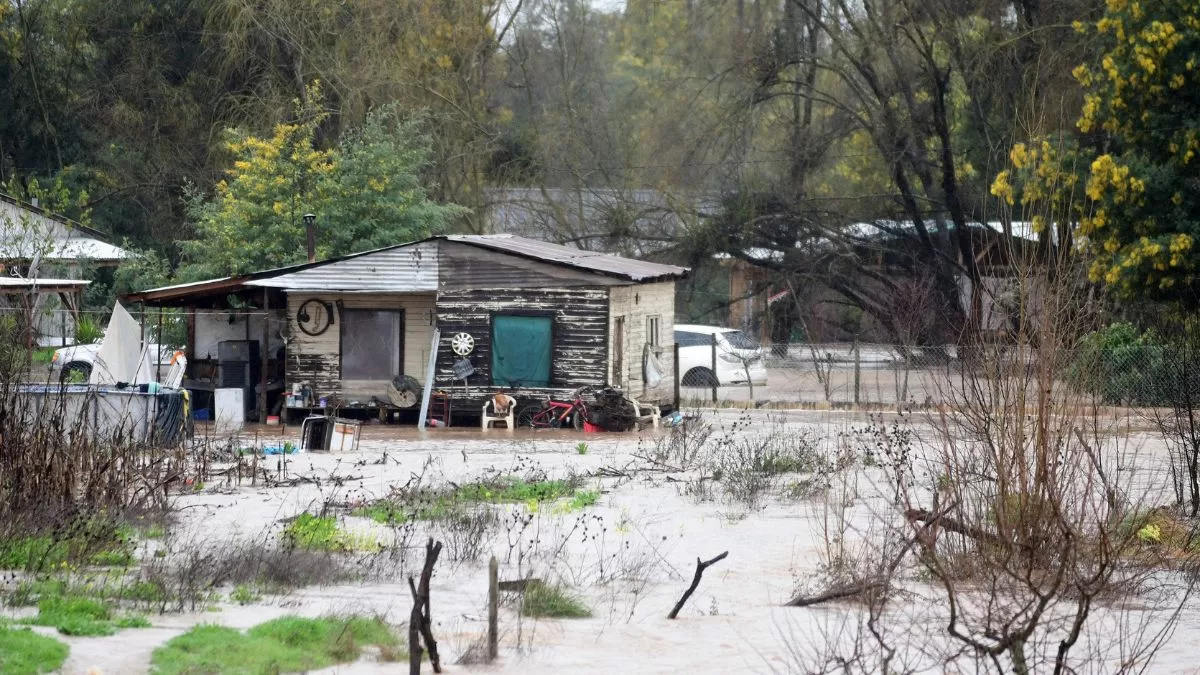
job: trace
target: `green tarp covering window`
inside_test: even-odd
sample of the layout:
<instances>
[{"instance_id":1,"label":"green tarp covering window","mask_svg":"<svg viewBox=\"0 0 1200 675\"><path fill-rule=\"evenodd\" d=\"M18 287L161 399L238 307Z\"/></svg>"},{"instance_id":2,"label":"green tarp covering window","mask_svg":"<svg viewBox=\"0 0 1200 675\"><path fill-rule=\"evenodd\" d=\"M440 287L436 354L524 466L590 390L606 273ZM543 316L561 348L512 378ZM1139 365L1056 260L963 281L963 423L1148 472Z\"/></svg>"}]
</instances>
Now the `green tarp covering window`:
<instances>
[{"instance_id":1,"label":"green tarp covering window","mask_svg":"<svg viewBox=\"0 0 1200 675\"><path fill-rule=\"evenodd\" d=\"M551 361L551 318L535 316L494 316L492 328L492 384L504 386L543 387L550 385Z\"/></svg>"}]
</instances>

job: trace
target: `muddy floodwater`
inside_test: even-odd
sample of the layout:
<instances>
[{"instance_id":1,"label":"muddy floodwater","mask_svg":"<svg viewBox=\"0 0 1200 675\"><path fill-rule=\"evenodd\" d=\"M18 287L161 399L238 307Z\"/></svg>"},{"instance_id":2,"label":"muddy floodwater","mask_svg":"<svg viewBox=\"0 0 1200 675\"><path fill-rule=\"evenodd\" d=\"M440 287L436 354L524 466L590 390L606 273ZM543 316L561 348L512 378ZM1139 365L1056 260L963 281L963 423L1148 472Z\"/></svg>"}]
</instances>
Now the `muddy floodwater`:
<instances>
[{"instance_id":1,"label":"muddy floodwater","mask_svg":"<svg viewBox=\"0 0 1200 675\"><path fill-rule=\"evenodd\" d=\"M822 574L834 501L848 507L835 512L851 520L851 534L868 530L871 516L887 510L879 487L867 472L833 495L788 496L783 485L754 504L740 503L719 492L698 496L694 473L648 469L645 458L668 431L613 434L457 429L422 431L368 426L356 452L300 455L260 460L272 478L292 481L286 488L250 484L248 480L213 479L198 492L179 497L170 542L174 548L220 542L277 541L287 518L334 503L341 527L358 541L377 540L394 547L396 532L367 518L352 516L346 505L369 503L419 475L429 484L464 483L490 472L543 471L549 478L584 475L584 489L600 491L594 506L500 504L501 520L487 536L486 551L472 560L440 559L431 584L431 609L445 672L534 673L678 673L803 672L804 659L841 634L854 607L837 603L808 608L786 608L783 603ZM382 615L395 625L406 622L412 606L406 576L419 573L425 533L417 530L408 541L407 562L362 583L300 588L243 606L218 599L203 611L149 616L152 628L122 631L108 638L62 638L72 649L64 673L147 673L154 648L198 623L215 623L243 629L285 614L312 616L347 612ZM531 576L565 584L582 598L593 614L585 619L520 618L515 601L502 605L500 658L490 665L456 665L461 656L486 633L487 561L490 554L500 559L501 580ZM753 413L710 415L716 434L751 435L770 429L813 439L831 451L867 421L860 413ZM1173 635L1165 643L1151 672L1200 673L1200 607L1190 600ZM697 557L708 559L728 550L728 557L707 570L699 587L676 621L665 617L692 579ZM321 672L393 673L406 671L407 664L379 663L368 658ZM243 444L295 441L294 431L263 428L242 437ZM1148 463L1162 462L1152 440L1142 439ZM519 513L529 516L523 528L514 524Z\"/></svg>"}]
</instances>

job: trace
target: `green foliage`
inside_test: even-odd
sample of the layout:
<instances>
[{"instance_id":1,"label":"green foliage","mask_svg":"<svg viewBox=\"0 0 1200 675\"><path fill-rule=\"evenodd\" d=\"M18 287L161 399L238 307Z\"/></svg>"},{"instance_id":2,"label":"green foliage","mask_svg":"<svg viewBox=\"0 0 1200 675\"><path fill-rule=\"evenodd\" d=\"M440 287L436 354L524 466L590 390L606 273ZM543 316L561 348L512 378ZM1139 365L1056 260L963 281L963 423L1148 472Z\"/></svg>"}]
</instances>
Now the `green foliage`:
<instances>
[{"instance_id":1,"label":"green foliage","mask_svg":"<svg viewBox=\"0 0 1200 675\"><path fill-rule=\"evenodd\" d=\"M469 520L480 504L520 503L535 511L542 503L559 502L556 507L564 511L578 510L595 505L600 493L593 491L579 491L580 483L577 478L563 479L534 478L530 480L508 475L501 475L439 490L421 489L397 494L354 509L350 515L369 518L379 523L396 525L415 520L440 521Z\"/></svg>"},{"instance_id":2,"label":"green foliage","mask_svg":"<svg viewBox=\"0 0 1200 675\"><path fill-rule=\"evenodd\" d=\"M1200 266L1200 192L1191 184L1200 158L1200 104L1193 92L1200 82L1196 53L1200 53L1200 7L1190 0L1162 0L1154 2L1109 1L1096 22L1075 24L1076 30L1092 38L1099 51L1093 61L1074 68L1073 75L1085 92L1077 127L1083 139L1042 140L1038 149L1017 143L1010 156L1012 169L1001 173L991 191L1013 204L1010 173L1022 194L1021 203L1046 225L1051 220L1077 227L1076 234L1091 253L1090 279L1107 284L1119 297L1170 300L1196 307L1195 272Z\"/></svg>"},{"instance_id":3,"label":"green foliage","mask_svg":"<svg viewBox=\"0 0 1200 675\"><path fill-rule=\"evenodd\" d=\"M1070 382L1081 389L1097 395L1108 404L1169 405L1181 401L1188 393L1194 401L1200 394L1200 369L1195 366L1197 352L1194 326L1184 326L1169 342L1153 331L1140 331L1129 322L1119 322L1085 336L1075 354L1068 373Z\"/></svg>"},{"instance_id":4,"label":"green foliage","mask_svg":"<svg viewBox=\"0 0 1200 675\"><path fill-rule=\"evenodd\" d=\"M568 510L580 510L595 505L599 498L600 494L598 491L578 491L571 499L568 503Z\"/></svg>"},{"instance_id":5,"label":"green foliage","mask_svg":"<svg viewBox=\"0 0 1200 675\"><path fill-rule=\"evenodd\" d=\"M1138 540L1144 543L1155 544L1161 543L1162 539L1162 529L1158 525L1152 524L1148 524L1137 530L1137 536Z\"/></svg>"},{"instance_id":6,"label":"green foliage","mask_svg":"<svg viewBox=\"0 0 1200 675\"><path fill-rule=\"evenodd\" d=\"M591 611L580 598L560 586L537 583L531 583L526 588L523 595L521 605L521 612L523 616L542 618L586 618L592 615Z\"/></svg>"},{"instance_id":7,"label":"green foliage","mask_svg":"<svg viewBox=\"0 0 1200 675\"><path fill-rule=\"evenodd\" d=\"M230 601L243 606L257 602L261 599L262 595L258 590L250 586L244 584L240 584L230 593L229 598Z\"/></svg>"},{"instance_id":8,"label":"green foliage","mask_svg":"<svg viewBox=\"0 0 1200 675\"><path fill-rule=\"evenodd\" d=\"M37 365L47 366L51 363L55 349L54 347L36 349L32 354L33 363Z\"/></svg>"},{"instance_id":9,"label":"green foliage","mask_svg":"<svg viewBox=\"0 0 1200 675\"><path fill-rule=\"evenodd\" d=\"M126 240L123 247L131 256L119 265L114 276L113 290L116 295L120 295L165 285L171 280L171 268L168 260L155 249L139 249Z\"/></svg>"},{"instance_id":10,"label":"green foliage","mask_svg":"<svg viewBox=\"0 0 1200 675\"><path fill-rule=\"evenodd\" d=\"M282 536L291 545L302 549L332 551L365 551L378 550L380 546L379 542L368 534L361 534L341 530L333 516L316 516L306 512L301 514L285 527Z\"/></svg>"},{"instance_id":11,"label":"green foliage","mask_svg":"<svg viewBox=\"0 0 1200 675\"><path fill-rule=\"evenodd\" d=\"M146 617L137 615L119 618L115 622L115 626L122 629L129 628L150 628L152 625Z\"/></svg>"},{"instance_id":12,"label":"green foliage","mask_svg":"<svg viewBox=\"0 0 1200 675\"><path fill-rule=\"evenodd\" d=\"M582 455L586 455L588 451L588 444L585 442L581 442L576 445L576 450L577 454Z\"/></svg>"},{"instance_id":13,"label":"green foliage","mask_svg":"<svg viewBox=\"0 0 1200 675\"><path fill-rule=\"evenodd\" d=\"M248 675L272 675L276 673L309 671L355 660L365 645L375 645L397 654L400 642L390 628L378 619L351 616L314 619L284 617L257 626L244 633L221 626L201 625L171 640L154 651L151 658L152 672L156 675L242 673Z\"/></svg>"},{"instance_id":14,"label":"green foliage","mask_svg":"<svg viewBox=\"0 0 1200 675\"><path fill-rule=\"evenodd\" d=\"M342 550L344 544L334 516L316 516L305 511L295 518L283 531L283 535L291 544L300 548L323 550Z\"/></svg>"},{"instance_id":15,"label":"green foliage","mask_svg":"<svg viewBox=\"0 0 1200 675\"><path fill-rule=\"evenodd\" d=\"M66 561L69 549L48 536L26 536L0 539L0 569L14 570L24 570L38 568L51 568L60 566Z\"/></svg>"},{"instance_id":16,"label":"green foliage","mask_svg":"<svg viewBox=\"0 0 1200 675\"><path fill-rule=\"evenodd\" d=\"M552 501L572 495L579 485L574 481L561 479L528 481L510 476L500 478L493 481L468 484L460 487L457 494L460 499L471 501L502 502L537 502Z\"/></svg>"},{"instance_id":17,"label":"green foliage","mask_svg":"<svg viewBox=\"0 0 1200 675\"><path fill-rule=\"evenodd\" d=\"M381 524L401 524L408 521L409 517L405 508L389 500L381 500L370 504L359 507L351 511L352 516L369 518Z\"/></svg>"},{"instance_id":18,"label":"green foliage","mask_svg":"<svg viewBox=\"0 0 1200 675\"><path fill-rule=\"evenodd\" d=\"M38 615L27 622L34 625L55 627L61 634L73 636L98 637L111 635L123 628L142 628L150 626L144 617L136 616L114 617L111 607L102 601L92 597L50 594L42 597L38 602Z\"/></svg>"},{"instance_id":19,"label":"green foliage","mask_svg":"<svg viewBox=\"0 0 1200 675\"><path fill-rule=\"evenodd\" d=\"M75 332L75 342L78 344L92 344L100 342L103 338L104 334L104 330L96 321L85 315L81 315L76 323Z\"/></svg>"},{"instance_id":20,"label":"green foliage","mask_svg":"<svg viewBox=\"0 0 1200 675\"><path fill-rule=\"evenodd\" d=\"M421 131L421 119L404 117L396 106L385 106L371 112L362 126L345 133L336 149L320 150L315 141L318 129L327 116L318 107L322 99L316 86L309 90L306 104L296 103L298 123L276 124L272 137L261 138L242 132L231 132L226 147L236 159L210 198L194 190L189 196L189 213L196 225L197 237L183 245L186 262L180 273L183 278L199 278L236 274L304 261L306 256L306 229L302 216L309 212L318 216L317 251L319 259L415 240L443 230L452 219L464 213L459 207L438 205L429 200L421 178L429 154L429 140Z\"/></svg>"},{"instance_id":21,"label":"green foliage","mask_svg":"<svg viewBox=\"0 0 1200 675\"><path fill-rule=\"evenodd\" d=\"M27 628L15 629L0 625L0 675L39 675L57 671L65 661L69 653L69 648L61 642L52 638L40 635Z\"/></svg>"}]
</instances>

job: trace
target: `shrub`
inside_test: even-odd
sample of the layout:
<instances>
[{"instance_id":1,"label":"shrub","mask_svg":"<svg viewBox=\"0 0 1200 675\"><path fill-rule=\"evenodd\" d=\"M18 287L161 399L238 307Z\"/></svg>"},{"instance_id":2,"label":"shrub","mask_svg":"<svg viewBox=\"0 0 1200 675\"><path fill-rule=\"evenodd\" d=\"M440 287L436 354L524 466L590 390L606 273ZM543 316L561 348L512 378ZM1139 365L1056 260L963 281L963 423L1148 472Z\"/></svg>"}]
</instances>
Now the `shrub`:
<instances>
[{"instance_id":1,"label":"shrub","mask_svg":"<svg viewBox=\"0 0 1200 675\"><path fill-rule=\"evenodd\" d=\"M255 589L245 584L239 584L229 595L230 601L240 605L245 605L254 603L261 599L261 594Z\"/></svg>"},{"instance_id":2,"label":"shrub","mask_svg":"<svg viewBox=\"0 0 1200 675\"><path fill-rule=\"evenodd\" d=\"M284 530L283 535L294 546L305 549L328 550L342 550L344 546L335 519L331 516L318 516L305 512L297 516Z\"/></svg>"},{"instance_id":3,"label":"shrub","mask_svg":"<svg viewBox=\"0 0 1200 675\"><path fill-rule=\"evenodd\" d=\"M76 324L75 331L75 342L78 344L92 344L100 342L104 336L103 330L98 323L85 316L80 316Z\"/></svg>"},{"instance_id":4,"label":"shrub","mask_svg":"<svg viewBox=\"0 0 1200 675\"><path fill-rule=\"evenodd\" d=\"M1179 367L1183 359L1191 359L1191 349L1184 344L1170 344L1152 331L1141 332L1132 323L1120 322L1089 334L1082 340L1069 367L1068 380L1080 389L1099 396L1104 402L1112 404L1153 405L1169 404L1178 396L1180 387L1185 385L1184 378L1185 370Z\"/></svg>"},{"instance_id":5,"label":"shrub","mask_svg":"<svg viewBox=\"0 0 1200 675\"><path fill-rule=\"evenodd\" d=\"M525 589L521 605L521 612L523 616L542 618L586 618L592 616L590 609L576 596L560 586L549 585L542 583L530 583Z\"/></svg>"}]
</instances>

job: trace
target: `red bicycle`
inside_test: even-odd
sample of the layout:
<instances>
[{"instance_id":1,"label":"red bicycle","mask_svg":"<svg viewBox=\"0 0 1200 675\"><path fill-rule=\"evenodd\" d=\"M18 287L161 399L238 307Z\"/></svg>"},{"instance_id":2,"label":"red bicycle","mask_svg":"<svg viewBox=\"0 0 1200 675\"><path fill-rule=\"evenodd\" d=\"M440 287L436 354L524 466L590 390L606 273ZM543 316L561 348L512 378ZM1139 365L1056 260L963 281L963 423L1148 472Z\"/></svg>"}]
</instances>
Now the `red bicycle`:
<instances>
[{"instance_id":1,"label":"red bicycle","mask_svg":"<svg viewBox=\"0 0 1200 675\"><path fill-rule=\"evenodd\" d=\"M525 405L518 409L516 417L516 426L520 427L545 428L555 428L572 427L577 430L582 430L588 415L587 404L582 396L592 387L583 387L573 392L571 401L559 401L551 399L546 399L539 403L533 403Z\"/></svg>"}]
</instances>

